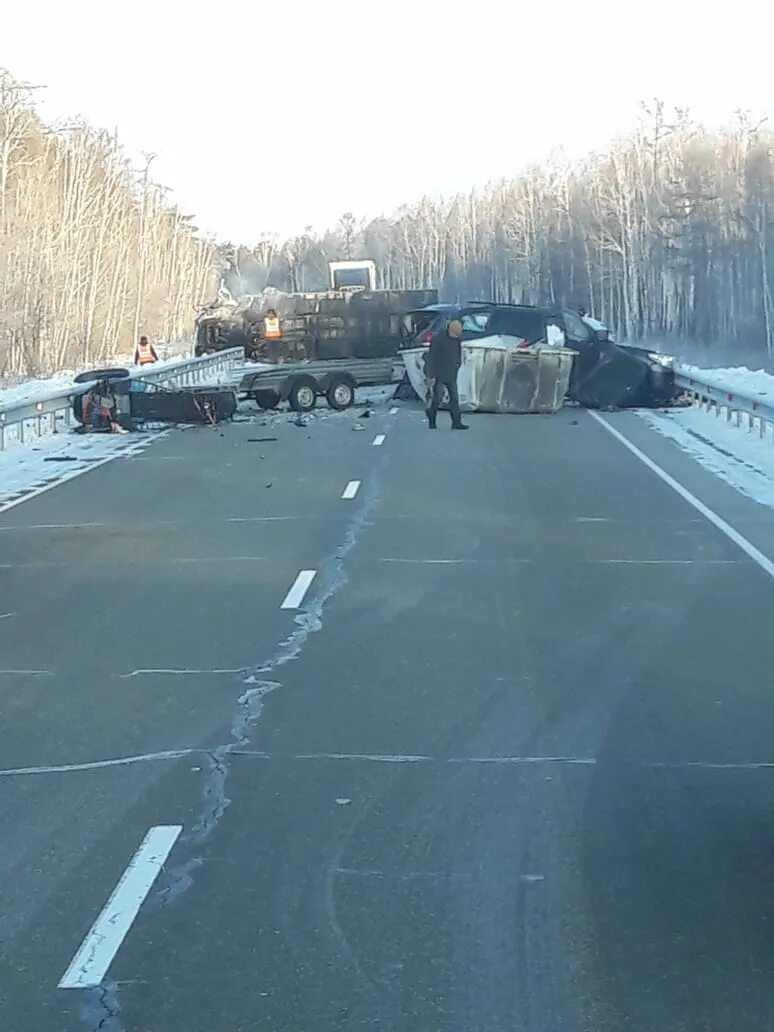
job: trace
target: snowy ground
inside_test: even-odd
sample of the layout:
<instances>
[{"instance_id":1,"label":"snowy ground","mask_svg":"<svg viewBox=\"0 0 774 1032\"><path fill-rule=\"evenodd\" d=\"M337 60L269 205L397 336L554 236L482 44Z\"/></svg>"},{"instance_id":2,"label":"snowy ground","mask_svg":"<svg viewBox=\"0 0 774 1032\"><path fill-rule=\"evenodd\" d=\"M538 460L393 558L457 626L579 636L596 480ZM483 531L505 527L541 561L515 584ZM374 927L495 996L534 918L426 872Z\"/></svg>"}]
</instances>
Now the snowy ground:
<instances>
[{"instance_id":1,"label":"snowy ground","mask_svg":"<svg viewBox=\"0 0 774 1032\"><path fill-rule=\"evenodd\" d=\"M768 373L761 369L753 370L746 367L704 368L692 365L681 365L680 372L710 385L716 384L742 394L774 400L774 375Z\"/></svg>"},{"instance_id":2,"label":"snowy ground","mask_svg":"<svg viewBox=\"0 0 774 1032\"><path fill-rule=\"evenodd\" d=\"M27 379L16 383L8 383L0 382L0 406L17 404L30 400L36 400L42 395L68 387L78 373L87 366L77 370L62 370L48 377ZM156 347L161 361L153 367L156 369L163 368L168 364L178 360L192 348L188 341L175 344L161 344ZM132 356L116 356L100 364L102 368L113 367L132 368Z\"/></svg>"},{"instance_id":3,"label":"snowy ground","mask_svg":"<svg viewBox=\"0 0 774 1032\"><path fill-rule=\"evenodd\" d=\"M673 441L702 465L744 494L764 505L774 506L774 438L770 427L766 427L764 436L760 437L760 424L756 423L751 431L727 422L725 418L698 408L658 411L639 410L638 415L656 431ZM769 378L774 386L774 377Z\"/></svg>"},{"instance_id":4,"label":"snowy ground","mask_svg":"<svg viewBox=\"0 0 774 1032\"><path fill-rule=\"evenodd\" d=\"M0 514L29 498L117 458L136 454L160 436L159 431L124 435L104 434L85 435L63 434L40 439L29 445L13 445L0 453Z\"/></svg>"}]
</instances>

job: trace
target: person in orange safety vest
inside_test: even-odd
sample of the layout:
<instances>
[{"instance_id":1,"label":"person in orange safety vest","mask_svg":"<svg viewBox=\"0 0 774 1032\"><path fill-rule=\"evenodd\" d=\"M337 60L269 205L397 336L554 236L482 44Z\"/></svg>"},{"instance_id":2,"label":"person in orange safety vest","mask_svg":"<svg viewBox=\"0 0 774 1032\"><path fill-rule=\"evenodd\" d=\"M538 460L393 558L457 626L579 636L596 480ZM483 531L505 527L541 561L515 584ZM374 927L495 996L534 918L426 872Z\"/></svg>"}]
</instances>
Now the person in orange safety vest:
<instances>
[{"instance_id":1,"label":"person in orange safety vest","mask_svg":"<svg viewBox=\"0 0 774 1032\"><path fill-rule=\"evenodd\" d=\"M134 355L134 364L142 366L154 363L159 359L153 346L148 340L147 336L141 336Z\"/></svg>"},{"instance_id":2,"label":"person in orange safety vest","mask_svg":"<svg viewBox=\"0 0 774 1032\"><path fill-rule=\"evenodd\" d=\"M263 321L263 336L266 347L266 358L271 362L278 362L282 336L282 331L280 321L274 309L269 309Z\"/></svg>"},{"instance_id":3,"label":"person in orange safety vest","mask_svg":"<svg viewBox=\"0 0 774 1032\"><path fill-rule=\"evenodd\" d=\"M264 319L264 337L267 341L272 340L276 341L282 339L282 332L279 319L275 310L271 308Z\"/></svg>"}]
</instances>

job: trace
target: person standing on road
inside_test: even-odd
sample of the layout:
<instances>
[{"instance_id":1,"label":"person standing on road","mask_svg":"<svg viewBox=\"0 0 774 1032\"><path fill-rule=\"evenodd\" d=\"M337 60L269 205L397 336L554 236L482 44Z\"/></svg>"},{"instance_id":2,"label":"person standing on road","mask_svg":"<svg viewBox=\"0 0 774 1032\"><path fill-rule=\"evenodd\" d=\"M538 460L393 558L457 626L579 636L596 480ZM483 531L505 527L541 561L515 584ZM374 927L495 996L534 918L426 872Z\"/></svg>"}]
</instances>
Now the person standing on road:
<instances>
[{"instance_id":1,"label":"person standing on road","mask_svg":"<svg viewBox=\"0 0 774 1032\"><path fill-rule=\"evenodd\" d=\"M469 427L461 422L457 377L461 364L461 338L463 330L462 323L455 318L432 336L427 357L427 373L434 380L430 404L427 411L429 429L436 429L437 413L442 401L444 388L448 391L452 429L465 430Z\"/></svg>"},{"instance_id":2,"label":"person standing on road","mask_svg":"<svg viewBox=\"0 0 774 1032\"><path fill-rule=\"evenodd\" d=\"M142 366L154 363L159 359L155 349L146 336L141 336L134 355L134 364Z\"/></svg>"}]
</instances>

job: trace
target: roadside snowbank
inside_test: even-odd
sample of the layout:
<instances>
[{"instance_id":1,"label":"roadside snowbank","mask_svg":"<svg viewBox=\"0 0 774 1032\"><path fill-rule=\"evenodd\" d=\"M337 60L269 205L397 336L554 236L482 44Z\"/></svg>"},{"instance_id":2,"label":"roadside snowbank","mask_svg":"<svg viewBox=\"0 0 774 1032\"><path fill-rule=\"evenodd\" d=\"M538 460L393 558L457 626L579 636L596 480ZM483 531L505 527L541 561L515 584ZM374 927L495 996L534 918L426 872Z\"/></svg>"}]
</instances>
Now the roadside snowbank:
<instances>
[{"instance_id":1,"label":"roadside snowbank","mask_svg":"<svg viewBox=\"0 0 774 1032\"><path fill-rule=\"evenodd\" d=\"M704 368L692 365L682 364L679 371L685 375L691 376L710 385L715 385L725 387L743 394L762 397L774 398L774 375L768 373L761 369L753 370L743 366L735 367Z\"/></svg>"},{"instance_id":2,"label":"roadside snowbank","mask_svg":"<svg viewBox=\"0 0 774 1032\"><path fill-rule=\"evenodd\" d=\"M637 414L657 432L670 439L707 469L747 496L763 505L774 507L774 439L770 427L766 428L765 436L761 438L757 427L750 432L730 424L724 419L696 408L687 408L664 411L638 410ZM771 381L774 395L774 377L763 374ZM738 383L748 382L742 377Z\"/></svg>"},{"instance_id":3,"label":"roadside snowbank","mask_svg":"<svg viewBox=\"0 0 774 1032\"><path fill-rule=\"evenodd\" d=\"M52 436L38 439L34 445L13 445L0 453L0 515L23 500L40 493L57 484L63 483L115 458L136 454L158 437L158 431L125 435L99 434L78 436L73 434Z\"/></svg>"},{"instance_id":4,"label":"roadside snowbank","mask_svg":"<svg viewBox=\"0 0 774 1032\"><path fill-rule=\"evenodd\" d=\"M36 401L52 392L63 389L71 385L76 372L64 371L44 379L32 379L10 386L0 388L0 406L20 404L29 401Z\"/></svg>"},{"instance_id":5,"label":"roadside snowbank","mask_svg":"<svg viewBox=\"0 0 774 1032\"><path fill-rule=\"evenodd\" d=\"M85 366L78 370L63 370L44 378L33 378L16 382L0 383L0 406L20 404L29 400L40 400L41 397L68 387L79 372L86 368L95 368ZM156 346L160 361L152 366L156 370L161 369L185 356L192 349L189 342L179 342L172 344L160 344ZM133 356L114 356L101 364L101 368L114 367L133 368Z\"/></svg>"}]
</instances>

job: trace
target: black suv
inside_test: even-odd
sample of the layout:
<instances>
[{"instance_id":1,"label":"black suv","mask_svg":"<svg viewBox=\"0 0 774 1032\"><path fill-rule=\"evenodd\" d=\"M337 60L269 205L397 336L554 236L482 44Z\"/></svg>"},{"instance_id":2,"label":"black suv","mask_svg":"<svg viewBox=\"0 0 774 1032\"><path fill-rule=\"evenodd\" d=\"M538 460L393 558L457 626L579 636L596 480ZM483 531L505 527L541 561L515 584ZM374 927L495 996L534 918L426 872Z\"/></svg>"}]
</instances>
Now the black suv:
<instances>
[{"instance_id":1,"label":"black suv","mask_svg":"<svg viewBox=\"0 0 774 1032\"><path fill-rule=\"evenodd\" d=\"M463 326L462 342L477 340L496 334L522 338L525 347L541 341L551 342L550 326L563 331L566 346L578 353L573 365L568 394L574 400L590 408L649 406L668 404L675 398L674 359L647 349L615 344L607 327L591 318L568 309L554 309L523 305L509 305L486 302L473 302L462 305L434 305L410 313L411 331L404 346L413 348L429 343L433 334L451 319L459 319Z\"/></svg>"},{"instance_id":2,"label":"black suv","mask_svg":"<svg viewBox=\"0 0 774 1032\"><path fill-rule=\"evenodd\" d=\"M447 321L458 318L463 324L463 341L479 339L497 334L522 338L528 345L546 339L547 323L552 320L546 318L547 312L537 307L521 305L504 305L485 302L479 303L472 302L464 305L438 304L411 312L408 317L411 322L411 332L406 346L413 347L428 343L433 334Z\"/></svg>"}]
</instances>

